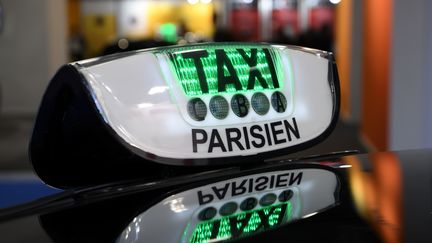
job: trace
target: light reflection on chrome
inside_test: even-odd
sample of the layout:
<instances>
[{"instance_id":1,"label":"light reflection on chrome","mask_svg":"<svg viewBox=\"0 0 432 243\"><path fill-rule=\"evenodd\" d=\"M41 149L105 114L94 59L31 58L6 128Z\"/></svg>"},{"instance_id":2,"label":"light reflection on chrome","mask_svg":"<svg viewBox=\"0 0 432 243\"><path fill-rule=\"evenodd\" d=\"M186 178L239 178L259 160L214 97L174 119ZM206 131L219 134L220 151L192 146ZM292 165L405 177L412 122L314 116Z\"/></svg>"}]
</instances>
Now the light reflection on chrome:
<instances>
[{"instance_id":1,"label":"light reflection on chrome","mask_svg":"<svg viewBox=\"0 0 432 243\"><path fill-rule=\"evenodd\" d=\"M170 209L174 212L179 213L187 210L187 209L183 203L183 198L179 198L169 201L165 202L164 205L168 204L170 205Z\"/></svg>"},{"instance_id":2,"label":"light reflection on chrome","mask_svg":"<svg viewBox=\"0 0 432 243\"><path fill-rule=\"evenodd\" d=\"M151 95L153 95L165 92L170 88L167 86L154 86L156 87L152 87L149 91L148 94Z\"/></svg>"},{"instance_id":3,"label":"light reflection on chrome","mask_svg":"<svg viewBox=\"0 0 432 243\"><path fill-rule=\"evenodd\" d=\"M303 219L311 217L319 213L320 212L315 212L305 215L302 217Z\"/></svg>"},{"instance_id":4,"label":"light reflection on chrome","mask_svg":"<svg viewBox=\"0 0 432 243\"><path fill-rule=\"evenodd\" d=\"M141 103L137 105L137 109L138 108L142 109L152 107L155 105L151 103Z\"/></svg>"}]
</instances>

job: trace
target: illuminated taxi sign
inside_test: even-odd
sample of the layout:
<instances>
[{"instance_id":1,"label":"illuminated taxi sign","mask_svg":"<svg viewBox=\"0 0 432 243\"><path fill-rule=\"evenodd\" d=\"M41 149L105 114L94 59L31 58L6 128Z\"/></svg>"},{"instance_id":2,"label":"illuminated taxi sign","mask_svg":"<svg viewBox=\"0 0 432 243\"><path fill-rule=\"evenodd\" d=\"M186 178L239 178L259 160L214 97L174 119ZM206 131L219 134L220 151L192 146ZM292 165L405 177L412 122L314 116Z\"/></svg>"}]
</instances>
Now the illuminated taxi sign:
<instances>
[{"instance_id":1,"label":"illuminated taxi sign","mask_svg":"<svg viewBox=\"0 0 432 243\"><path fill-rule=\"evenodd\" d=\"M62 162L81 168L91 164L96 168L110 163L123 166L148 162L187 166L257 162L271 157L292 153L314 145L326 138L335 126L339 110L339 91L337 70L331 53L297 47L264 44L212 43L182 46L164 47L114 55L76 62L62 67L53 79L45 95L36 122L31 144L32 162L42 165L35 170L44 170L49 177L54 176L49 170L56 165L57 151L75 155ZM117 151L112 155L107 156L107 151ZM114 168L111 175L115 177L116 172ZM93 178L90 171L87 178Z\"/></svg>"},{"instance_id":2,"label":"illuminated taxi sign","mask_svg":"<svg viewBox=\"0 0 432 243\"><path fill-rule=\"evenodd\" d=\"M171 51L171 61L178 79L184 92L188 96L197 96L205 94L234 93L241 91L247 91L272 90L279 89L284 83L279 81L283 78L281 72L281 63L278 53L273 49L262 46L245 45L241 46L223 45L213 45L203 48L180 48Z\"/></svg>"},{"instance_id":3,"label":"illuminated taxi sign","mask_svg":"<svg viewBox=\"0 0 432 243\"><path fill-rule=\"evenodd\" d=\"M263 231L269 230L291 220L293 212L293 207L291 202L287 202L266 207L257 210L253 210L229 217L225 217L215 220L202 222L196 226L191 238L188 242L193 243L199 243L204 242L225 240L233 238L238 238Z\"/></svg>"}]
</instances>

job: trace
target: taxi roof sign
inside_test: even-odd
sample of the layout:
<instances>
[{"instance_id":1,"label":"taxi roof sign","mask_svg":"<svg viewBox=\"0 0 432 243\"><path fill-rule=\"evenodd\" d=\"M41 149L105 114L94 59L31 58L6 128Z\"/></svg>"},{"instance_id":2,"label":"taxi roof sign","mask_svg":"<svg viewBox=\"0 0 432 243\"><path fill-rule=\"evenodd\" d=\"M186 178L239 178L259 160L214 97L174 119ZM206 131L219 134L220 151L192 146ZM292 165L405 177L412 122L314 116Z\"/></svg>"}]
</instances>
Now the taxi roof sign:
<instances>
[{"instance_id":1,"label":"taxi roof sign","mask_svg":"<svg viewBox=\"0 0 432 243\"><path fill-rule=\"evenodd\" d=\"M143 171L129 169L147 166L175 165L180 166L215 165L260 161L266 158L293 152L312 146L327 137L335 126L339 110L339 83L336 65L331 53L302 47L241 43L202 44L156 48L112 55L68 64L61 68L52 80L44 96L36 122L30 146L31 158L36 171L43 179L55 170L69 171L72 180L74 170L105 168L107 176L104 180L109 181L114 177L125 178L142 175ZM100 178L92 178L89 171L88 181L98 182Z\"/></svg>"}]
</instances>

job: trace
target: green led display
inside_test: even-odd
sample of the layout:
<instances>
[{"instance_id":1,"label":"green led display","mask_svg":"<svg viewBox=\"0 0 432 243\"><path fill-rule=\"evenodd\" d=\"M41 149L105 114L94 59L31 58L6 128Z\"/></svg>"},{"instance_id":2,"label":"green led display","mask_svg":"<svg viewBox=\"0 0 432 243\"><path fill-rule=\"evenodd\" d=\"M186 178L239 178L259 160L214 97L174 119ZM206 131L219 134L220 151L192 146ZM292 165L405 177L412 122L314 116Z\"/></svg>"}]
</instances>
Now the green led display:
<instances>
[{"instance_id":1,"label":"green led display","mask_svg":"<svg viewBox=\"0 0 432 243\"><path fill-rule=\"evenodd\" d=\"M257 212L253 212L248 222L244 228L243 231L244 233L248 233L255 232L262 224L262 222L260 216Z\"/></svg>"},{"instance_id":2,"label":"green led display","mask_svg":"<svg viewBox=\"0 0 432 243\"><path fill-rule=\"evenodd\" d=\"M231 236L231 227L230 222L228 218L225 218L221 219L219 228L217 236L217 239L230 238Z\"/></svg>"},{"instance_id":3,"label":"green led display","mask_svg":"<svg viewBox=\"0 0 432 243\"><path fill-rule=\"evenodd\" d=\"M188 96L197 96L205 94L232 93L251 90L251 91L274 90L282 88L282 80L280 60L278 54L274 49L259 45L244 46L224 45L213 45L202 48L174 48L169 50L171 63L177 78L184 92Z\"/></svg>"},{"instance_id":4,"label":"green led display","mask_svg":"<svg viewBox=\"0 0 432 243\"><path fill-rule=\"evenodd\" d=\"M210 239L211 239L213 226L214 224L211 222L203 222L205 223L201 223L199 228L197 227L194 232L190 241L191 242L205 242Z\"/></svg>"},{"instance_id":5,"label":"green led display","mask_svg":"<svg viewBox=\"0 0 432 243\"><path fill-rule=\"evenodd\" d=\"M205 221L197 225L193 232L189 242L194 243L206 242L212 240L238 238L249 234L258 232L275 227L291 220L293 211L291 202L281 203L283 204L274 205L246 212L231 216L223 217L219 219L209 221Z\"/></svg>"}]
</instances>

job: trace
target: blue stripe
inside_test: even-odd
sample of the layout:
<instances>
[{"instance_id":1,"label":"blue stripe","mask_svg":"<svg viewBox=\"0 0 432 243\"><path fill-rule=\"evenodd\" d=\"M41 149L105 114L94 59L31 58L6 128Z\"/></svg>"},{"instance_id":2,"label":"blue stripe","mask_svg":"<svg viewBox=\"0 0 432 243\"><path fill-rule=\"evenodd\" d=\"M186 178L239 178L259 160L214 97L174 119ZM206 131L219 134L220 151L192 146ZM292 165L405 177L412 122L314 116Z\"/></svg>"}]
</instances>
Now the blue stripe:
<instances>
[{"instance_id":1,"label":"blue stripe","mask_svg":"<svg viewBox=\"0 0 432 243\"><path fill-rule=\"evenodd\" d=\"M4 178L0 177L0 208L3 208L31 201L36 199L62 191L62 190L50 187L46 185L37 178L29 178L18 176L18 178L6 176L9 178Z\"/></svg>"}]
</instances>

